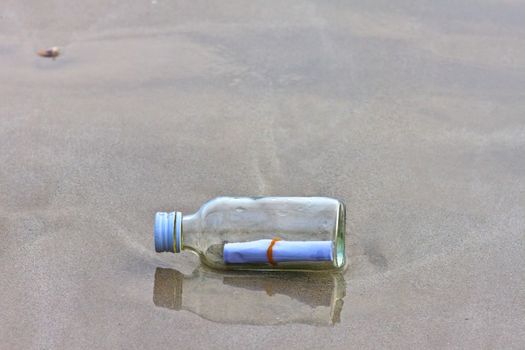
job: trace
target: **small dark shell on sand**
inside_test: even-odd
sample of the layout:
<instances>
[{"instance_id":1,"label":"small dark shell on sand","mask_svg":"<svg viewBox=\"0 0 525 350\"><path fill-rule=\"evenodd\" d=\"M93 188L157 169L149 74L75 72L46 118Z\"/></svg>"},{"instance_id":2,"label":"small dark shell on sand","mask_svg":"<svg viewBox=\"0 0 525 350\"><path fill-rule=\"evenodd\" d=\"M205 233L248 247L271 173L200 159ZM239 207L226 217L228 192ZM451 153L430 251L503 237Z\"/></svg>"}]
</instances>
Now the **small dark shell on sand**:
<instances>
[{"instance_id":1,"label":"small dark shell on sand","mask_svg":"<svg viewBox=\"0 0 525 350\"><path fill-rule=\"evenodd\" d=\"M54 59L60 55L60 51L58 47L54 47L47 49L38 51L37 54L42 57L47 57L52 58Z\"/></svg>"}]
</instances>

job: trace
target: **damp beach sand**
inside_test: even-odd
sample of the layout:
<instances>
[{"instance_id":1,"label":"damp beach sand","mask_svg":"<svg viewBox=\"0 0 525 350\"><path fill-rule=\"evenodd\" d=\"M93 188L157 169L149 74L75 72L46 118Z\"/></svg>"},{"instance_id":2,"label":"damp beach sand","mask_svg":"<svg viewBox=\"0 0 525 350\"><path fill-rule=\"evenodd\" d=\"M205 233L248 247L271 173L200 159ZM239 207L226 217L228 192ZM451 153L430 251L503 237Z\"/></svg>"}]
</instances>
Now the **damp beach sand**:
<instances>
[{"instance_id":1,"label":"damp beach sand","mask_svg":"<svg viewBox=\"0 0 525 350\"><path fill-rule=\"evenodd\" d=\"M7 349L208 349L444 349L524 349L525 337L525 4L512 1L442 2L376 1L338 2L226 1L216 2L144 1L122 2L99 0L86 2L6 0L0 6L0 306L0 347ZM153 216L156 211L175 210L192 213L205 201L220 195L333 196L347 205L347 270L340 276L222 275L203 269L192 254L155 254L153 244ZM60 55L43 57L36 53L58 47Z\"/></svg>"}]
</instances>

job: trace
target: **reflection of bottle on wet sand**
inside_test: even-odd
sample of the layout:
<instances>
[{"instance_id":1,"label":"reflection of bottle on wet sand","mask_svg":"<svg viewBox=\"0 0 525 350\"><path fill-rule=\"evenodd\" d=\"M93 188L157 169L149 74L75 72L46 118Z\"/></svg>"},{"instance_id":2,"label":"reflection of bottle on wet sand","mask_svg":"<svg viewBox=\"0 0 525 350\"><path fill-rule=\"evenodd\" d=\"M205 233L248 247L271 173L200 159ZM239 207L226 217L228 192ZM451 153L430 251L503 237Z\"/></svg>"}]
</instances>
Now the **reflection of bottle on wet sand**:
<instances>
[{"instance_id":1,"label":"reflection of bottle on wet sand","mask_svg":"<svg viewBox=\"0 0 525 350\"><path fill-rule=\"evenodd\" d=\"M264 325L271 325L291 323L299 323L319 325L330 325L339 322L346 288L343 276L337 273L218 273L200 266L190 275L184 275L177 270L161 268L156 268L153 301L156 306L177 310L187 310L213 322Z\"/></svg>"}]
</instances>

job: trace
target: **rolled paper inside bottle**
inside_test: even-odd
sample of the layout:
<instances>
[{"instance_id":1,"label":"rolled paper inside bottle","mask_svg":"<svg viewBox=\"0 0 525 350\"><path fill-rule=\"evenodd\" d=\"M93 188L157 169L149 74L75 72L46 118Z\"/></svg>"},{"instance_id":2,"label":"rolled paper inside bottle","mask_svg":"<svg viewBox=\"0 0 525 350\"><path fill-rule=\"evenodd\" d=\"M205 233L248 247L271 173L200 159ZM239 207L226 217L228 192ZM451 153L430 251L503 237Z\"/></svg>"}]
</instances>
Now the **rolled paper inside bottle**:
<instances>
[{"instance_id":1,"label":"rolled paper inside bottle","mask_svg":"<svg viewBox=\"0 0 525 350\"><path fill-rule=\"evenodd\" d=\"M284 262L305 261L332 261L332 241L285 241L279 240L274 242L271 248L271 256L274 263ZM223 257L226 264L251 263L269 263L268 256L268 251L272 240L268 239L238 243L228 243L224 245Z\"/></svg>"}]
</instances>

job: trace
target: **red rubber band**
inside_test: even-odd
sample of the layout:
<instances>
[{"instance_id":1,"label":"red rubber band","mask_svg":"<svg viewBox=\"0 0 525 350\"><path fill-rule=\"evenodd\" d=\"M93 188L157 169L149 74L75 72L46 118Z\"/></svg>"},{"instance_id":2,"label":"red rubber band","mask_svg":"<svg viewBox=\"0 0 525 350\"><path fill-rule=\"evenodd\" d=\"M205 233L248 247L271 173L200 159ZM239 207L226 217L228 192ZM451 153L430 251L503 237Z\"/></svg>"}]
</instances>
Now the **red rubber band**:
<instances>
[{"instance_id":1,"label":"red rubber band","mask_svg":"<svg viewBox=\"0 0 525 350\"><path fill-rule=\"evenodd\" d=\"M267 250L267 255L268 261L271 265L275 266L276 264L273 259L273 246L274 246L276 242L282 240L279 238L274 238L269 245L268 249Z\"/></svg>"}]
</instances>

